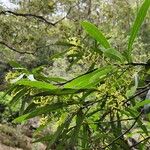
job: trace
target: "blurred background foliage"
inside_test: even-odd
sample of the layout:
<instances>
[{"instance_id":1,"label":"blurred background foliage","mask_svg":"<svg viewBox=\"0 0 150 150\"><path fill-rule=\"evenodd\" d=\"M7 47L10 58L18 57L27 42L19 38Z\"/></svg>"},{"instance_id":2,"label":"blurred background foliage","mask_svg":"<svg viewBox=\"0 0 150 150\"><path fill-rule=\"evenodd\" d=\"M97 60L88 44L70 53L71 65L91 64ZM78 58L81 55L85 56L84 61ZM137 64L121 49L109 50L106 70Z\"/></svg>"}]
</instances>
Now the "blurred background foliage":
<instances>
[{"instance_id":1,"label":"blurred background foliage","mask_svg":"<svg viewBox=\"0 0 150 150\"><path fill-rule=\"evenodd\" d=\"M82 20L88 20L97 25L106 36L109 40L112 45L120 51L122 51L127 47L125 47L129 35L129 31L134 20L137 12L139 8L141 1L137 0L133 1L121 1L117 0L113 1L102 1L92 0L94 1L86 0L81 1L73 0L69 1L62 0L64 1L40 1L42 0L25 1L11 1L16 4L16 8L9 8L1 6L1 11L14 11L17 15L9 12L1 13L0 17L1 21L0 27L1 38L0 36L1 54L1 61L5 62L9 62L10 60L14 60L25 65L29 68L36 67L42 65L52 65L53 61L51 56L59 52L61 53L65 51L67 46L72 46L65 44L55 44L58 42L68 42L69 38L74 38L74 40L82 41L82 46L78 42L79 46L74 43L72 49L75 48L78 53L77 55L72 55L79 57L84 55L88 62L88 57L92 56L88 54L96 47L96 42L86 37L81 27L80 22ZM149 16L148 14L146 18L136 42L134 48L135 53L140 53L139 59L146 62L148 58L149 40ZM34 16L22 16L22 14L31 14ZM41 15L43 19L36 17ZM47 22L42 19L48 20ZM144 51L141 49L147 49ZM79 55L80 51L81 55Z\"/></svg>"}]
</instances>

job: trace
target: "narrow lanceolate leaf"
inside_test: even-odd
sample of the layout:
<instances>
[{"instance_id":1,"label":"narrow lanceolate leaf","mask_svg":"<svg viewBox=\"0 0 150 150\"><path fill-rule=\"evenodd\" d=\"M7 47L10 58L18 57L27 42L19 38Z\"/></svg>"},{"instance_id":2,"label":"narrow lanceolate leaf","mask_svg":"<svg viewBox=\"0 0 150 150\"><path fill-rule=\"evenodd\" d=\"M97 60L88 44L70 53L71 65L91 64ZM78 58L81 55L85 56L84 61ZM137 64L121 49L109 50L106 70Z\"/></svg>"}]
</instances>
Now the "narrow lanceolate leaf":
<instances>
[{"instance_id":1,"label":"narrow lanceolate leaf","mask_svg":"<svg viewBox=\"0 0 150 150\"><path fill-rule=\"evenodd\" d=\"M74 129L71 134L70 145L72 147L76 145L78 140L78 137L80 130L81 127L85 117L85 113L84 115L81 108L77 113L76 121L76 125Z\"/></svg>"},{"instance_id":2,"label":"narrow lanceolate leaf","mask_svg":"<svg viewBox=\"0 0 150 150\"><path fill-rule=\"evenodd\" d=\"M18 102L20 98L24 96L24 93L25 95L28 90L27 88L24 88L22 89L17 93L16 94L12 99L9 104L10 106L11 107Z\"/></svg>"},{"instance_id":3,"label":"narrow lanceolate leaf","mask_svg":"<svg viewBox=\"0 0 150 150\"><path fill-rule=\"evenodd\" d=\"M133 108L134 109L136 109L144 106L145 105L150 104L150 99L146 99L146 100L140 102L136 104Z\"/></svg>"},{"instance_id":4,"label":"narrow lanceolate leaf","mask_svg":"<svg viewBox=\"0 0 150 150\"><path fill-rule=\"evenodd\" d=\"M57 87L51 84L45 82L39 81L31 81L25 80L21 80L17 82L14 84L27 86L39 89L48 90L52 90L57 89Z\"/></svg>"},{"instance_id":5,"label":"narrow lanceolate leaf","mask_svg":"<svg viewBox=\"0 0 150 150\"><path fill-rule=\"evenodd\" d=\"M41 81L41 80L49 83L54 82L58 83L62 82L66 82L67 80L63 78L55 77L47 77L40 74L37 74L35 75L36 79L37 79Z\"/></svg>"},{"instance_id":6,"label":"narrow lanceolate leaf","mask_svg":"<svg viewBox=\"0 0 150 150\"><path fill-rule=\"evenodd\" d=\"M14 68L24 68L22 65L14 61L10 61L9 64Z\"/></svg>"},{"instance_id":7,"label":"narrow lanceolate leaf","mask_svg":"<svg viewBox=\"0 0 150 150\"><path fill-rule=\"evenodd\" d=\"M134 86L130 88L126 93L126 97L128 98L134 95L136 91L137 88Z\"/></svg>"},{"instance_id":8,"label":"narrow lanceolate leaf","mask_svg":"<svg viewBox=\"0 0 150 150\"><path fill-rule=\"evenodd\" d=\"M107 49L102 50L105 56L110 58L111 59L115 59L113 60L122 62L124 61L124 57L120 52L115 49L111 48Z\"/></svg>"},{"instance_id":9,"label":"narrow lanceolate leaf","mask_svg":"<svg viewBox=\"0 0 150 150\"><path fill-rule=\"evenodd\" d=\"M85 89L83 88L87 89L85 88L89 89L94 87L95 86L101 81L111 72L112 72L112 67L110 66L105 67L101 68L89 73L83 75L78 77L70 82L64 85L64 88L75 89L83 89L81 88Z\"/></svg>"},{"instance_id":10,"label":"narrow lanceolate leaf","mask_svg":"<svg viewBox=\"0 0 150 150\"><path fill-rule=\"evenodd\" d=\"M34 117L37 116L44 114L51 113L49 112L55 111L59 109L62 109L63 107L67 107L67 106L75 104L75 102L65 103L57 102L59 103L53 103L55 104L48 105L41 107L37 108L29 113L26 114L19 117L14 120L14 122L22 122L26 120Z\"/></svg>"},{"instance_id":11,"label":"narrow lanceolate leaf","mask_svg":"<svg viewBox=\"0 0 150 150\"><path fill-rule=\"evenodd\" d=\"M109 43L105 37L99 29L93 24L89 22L85 21L81 23L82 26L89 35L96 40L105 48L110 48L111 47Z\"/></svg>"},{"instance_id":12,"label":"narrow lanceolate leaf","mask_svg":"<svg viewBox=\"0 0 150 150\"><path fill-rule=\"evenodd\" d=\"M75 94L83 92L90 92L97 91L97 89L95 88L87 88L89 89L85 88L81 88L83 89L60 89L52 90L41 92L35 95L32 96L35 97L40 96L44 96L57 95L58 96L71 94Z\"/></svg>"},{"instance_id":13,"label":"narrow lanceolate leaf","mask_svg":"<svg viewBox=\"0 0 150 150\"><path fill-rule=\"evenodd\" d=\"M129 55L132 48L133 43L138 32L142 24L147 13L150 6L150 0L145 0L140 9L138 13L135 21L133 25L133 29L132 27L130 38L129 37L128 49Z\"/></svg>"},{"instance_id":14,"label":"narrow lanceolate leaf","mask_svg":"<svg viewBox=\"0 0 150 150\"><path fill-rule=\"evenodd\" d=\"M89 139L89 129L90 131L88 124L83 123L85 124L82 125L83 129L83 134L82 134L84 138L82 140L82 148L88 150L90 150L88 139Z\"/></svg>"}]
</instances>

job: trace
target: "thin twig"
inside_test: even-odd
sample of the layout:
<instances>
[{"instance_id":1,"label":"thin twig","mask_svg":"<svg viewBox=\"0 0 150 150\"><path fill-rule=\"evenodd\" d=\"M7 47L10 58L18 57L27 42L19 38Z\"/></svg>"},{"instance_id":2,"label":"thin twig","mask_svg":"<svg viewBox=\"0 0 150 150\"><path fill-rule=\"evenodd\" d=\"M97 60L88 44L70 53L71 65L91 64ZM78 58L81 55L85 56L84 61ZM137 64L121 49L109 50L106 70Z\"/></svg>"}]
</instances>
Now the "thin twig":
<instances>
[{"instance_id":1,"label":"thin twig","mask_svg":"<svg viewBox=\"0 0 150 150\"><path fill-rule=\"evenodd\" d=\"M20 54L32 54L33 55L35 53L25 51L25 52L20 51L16 49L8 44L2 41L0 41L0 44L5 46L11 50Z\"/></svg>"},{"instance_id":2,"label":"thin twig","mask_svg":"<svg viewBox=\"0 0 150 150\"><path fill-rule=\"evenodd\" d=\"M137 93L131 97L126 100L123 104L124 105L131 100L145 92L149 91L149 88L145 88L145 89ZM147 86L148 87L150 84L147 85Z\"/></svg>"},{"instance_id":3,"label":"thin twig","mask_svg":"<svg viewBox=\"0 0 150 150\"><path fill-rule=\"evenodd\" d=\"M128 63L124 65L138 66L150 66L150 63L137 62L131 62L133 63Z\"/></svg>"},{"instance_id":4,"label":"thin twig","mask_svg":"<svg viewBox=\"0 0 150 150\"><path fill-rule=\"evenodd\" d=\"M65 82L61 83L54 84L57 85L62 86L78 78L93 72L99 69L97 68L94 69L89 71L87 71L87 72L80 75Z\"/></svg>"},{"instance_id":5,"label":"thin twig","mask_svg":"<svg viewBox=\"0 0 150 150\"><path fill-rule=\"evenodd\" d=\"M105 123L111 123L121 121L121 122L124 121L135 120L137 118L128 118L126 119L117 120L109 121L96 121L90 124L92 124Z\"/></svg>"},{"instance_id":6,"label":"thin twig","mask_svg":"<svg viewBox=\"0 0 150 150\"><path fill-rule=\"evenodd\" d=\"M125 68L121 74L117 77L117 81L121 76L122 78L122 75L130 68L128 67L126 68Z\"/></svg>"},{"instance_id":7,"label":"thin twig","mask_svg":"<svg viewBox=\"0 0 150 150\"><path fill-rule=\"evenodd\" d=\"M113 64L116 66L150 66L150 63L138 62L130 62L132 63L120 64Z\"/></svg>"}]
</instances>

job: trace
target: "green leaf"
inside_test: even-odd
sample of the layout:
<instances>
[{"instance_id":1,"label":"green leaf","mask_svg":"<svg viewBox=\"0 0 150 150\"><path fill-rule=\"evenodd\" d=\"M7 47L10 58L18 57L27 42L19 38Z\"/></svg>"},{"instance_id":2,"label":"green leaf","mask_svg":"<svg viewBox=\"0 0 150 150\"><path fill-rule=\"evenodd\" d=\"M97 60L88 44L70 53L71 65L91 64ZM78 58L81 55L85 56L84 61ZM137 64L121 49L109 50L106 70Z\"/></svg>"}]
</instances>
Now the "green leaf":
<instances>
[{"instance_id":1,"label":"green leaf","mask_svg":"<svg viewBox=\"0 0 150 150\"><path fill-rule=\"evenodd\" d=\"M67 80L63 78L57 77L48 77L47 76L48 80L55 82L66 82Z\"/></svg>"},{"instance_id":2,"label":"green leaf","mask_svg":"<svg viewBox=\"0 0 150 150\"><path fill-rule=\"evenodd\" d=\"M112 66L106 66L108 67L104 67L93 71L80 76L76 78L70 82L64 85L64 88L77 89L88 88L86 89L91 88L92 88L105 78L111 71L112 73Z\"/></svg>"},{"instance_id":3,"label":"green leaf","mask_svg":"<svg viewBox=\"0 0 150 150\"><path fill-rule=\"evenodd\" d=\"M67 107L67 106L75 104L75 102L67 103L57 102L59 103L53 103L55 104L48 105L41 107L37 108L33 111L31 111L31 112L21 116L15 119L14 122L19 122L17 123L25 121L26 120L34 117L37 116L44 114L51 113L49 112L56 111L58 109L62 109L63 107Z\"/></svg>"},{"instance_id":4,"label":"green leaf","mask_svg":"<svg viewBox=\"0 0 150 150\"><path fill-rule=\"evenodd\" d=\"M9 63L12 67L17 68L24 68L25 69L22 65L14 61L10 61Z\"/></svg>"},{"instance_id":5,"label":"green leaf","mask_svg":"<svg viewBox=\"0 0 150 150\"><path fill-rule=\"evenodd\" d=\"M17 87L17 85L11 85L5 93L2 98L5 98L6 95L10 95Z\"/></svg>"},{"instance_id":6,"label":"green leaf","mask_svg":"<svg viewBox=\"0 0 150 150\"><path fill-rule=\"evenodd\" d=\"M51 82L55 82L59 83L60 82L66 82L67 80L63 78L55 77L47 77L45 76L40 74L36 74L35 77L36 79L44 81L50 83Z\"/></svg>"},{"instance_id":7,"label":"green leaf","mask_svg":"<svg viewBox=\"0 0 150 150\"><path fill-rule=\"evenodd\" d=\"M74 129L71 134L70 145L72 147L76 145L77 143L76 144L77 141L80 129L85 117L85 114L83 114L82 109L78 109L80 110L77 112L76 123L76 125Z\"/></svg>"},{"instance_id":8,"label":"green leaf","mask_svg":"<svg viewBox=\"0 0 150 150\"><path fill-rule=\"evenodd\" d=\"M110 49L106 49L102 50L105 56L118 61L123 62L124 60L124 56L118 51L112 48L108 48Z\"/></svg>"},{"instance_id":9,"label":"green leaf","mask_svg":"<svg viewBox=\"0 0 150 150\"><path fill-rule=\"evenodd\" d=\"M33 102L29 104L23 113L24 114L26 114L33 111L34 110L35 110L38 105L39 104L36 104Z\"/></svg>"},{"instance_id":10,"label":"green leaf","mask_svg":"<svg viewBox=\"0 0 150 150\"><path fill-rule=\"evenodd\" d=\"M126 97L128 98L134 95L136 91L137 88L134 86L132 87L131 88L131 89L126 92Z\"/></svg>"},{"instance_id":11,"label":"green leaf","mask_svg":"<svg viewBox=\"0 0 150 150\"><path fill-rule=\"evenodd\" d=\"M85 21L81 23L82 26L90 36L96 40L105 48L106 48L106 49L111 47L109 43L105 37L99 29L93 24L89 22Z\"/></svg>"},{"instance_id":12,"label":"green leaf","mask_svg":"<svg viewBox=\"0 0 150 150\"><path fill-rule=\"evenodd\" d=\"M24 88L22 89L17 93L16 94L12 99L9 104L10 106L11 107L18 102L19 99L24 96L24 94L29 90L25 88Z\"/></svg>"},{"instance_id":13,"label":"green leaf","mask_svg":"<svg viewBox=\"0 0 150 150\"><path fill-rule=\"evenodd\" d=\"M133 108L134 109L138 109L138 108L143 106L147 104L150 104L150 99L146 99L146 100L140 102L136 104Z\"/></svg>"},{"instance_id":14,"label":"green leaf","mask_svg":"<svg viewBox=\"0 0 150 150\"><path fill-rule=\"evenodd\" d=\"M137 122L138 126L142 129L140 130L144 130L143 131L146 135L150 135L149 134L148 128L144 125L142 120L138 119Z\"/></svg>"},{"instance_id":15,"label":"green leaf","mask_svg":"<svg viewBox=\"0 0 150 150\"><path fill-rule=\"evenodd\" d=\"M128 50L129 56L132 49L132 46L136 36L143 22L148 10L150 6L150 0L145 0L140 9L138 13L135 21L132 28L131 33L129 40L128 46Z\"/></svg>"},{"instance_id":16,"label":"green leaf","mask_svg":"<svg viewBox=\"0 0 150 150\"><path fill-rule=\"evenodd\" d=\"M27 86L39 89L48 90L52 90L57 89L57 87L51 84L45 82L39 81L31 81L25 80L21 80L17 82L14 84Z\"/></svg>"},{"instance_id":17,"label":"green leaf","mask_svg":"<svg viewBox=\"0 0 150 150\"><path fill-rule=\"evenodd\" d=\"M137 73L135 73L134 76L135 85L131 87L131 89L126 92L126 97L128 98L132 96L136 93L138 86L138 84L139 80L138 82L139 78Z\"/></svg>"},{"instance_id":18,"label":"green leaf","mask_svg":"<svg viewBox=\"0 0 150 150\"><path fill-rule=\"evenodd\" d=\"M82 144L82 148L87 150L91 148L88 147L89 145L88 139L89 133L90 128L89 128L88 124L86 124L84 123L82 127L83 127L83 135Z\"/></svg>"},{"instance_id":19,"label":"green leaf","mask_svg":"<svg viewBox=\"0 0 150 150\"><path fill-rule=\"evenodd\" d=\"M43 65L32 69L31 74L35 74L33 75L37 74L40 74L43 70L46 65L45 66Z\"/></svg>"},{"instance_id":20,"label":"green leaf","mask_svg":"<svg viewBox=\"0 0 150 150\"><path fill-rule=\"evenodd\" d=\"M12 66L14 69L19 70L20 70L25 73L28 74L29 72L25 67L18 63L14 61L10 61L9 63L11 67Z\"/></svg>"},{"instance_id":21,"label":"green leaf","mask_svg":"<svg viewBox=\"0 0 150 150\"><path fill-rule=\"evenodd\" d=\"M66 54L68 50L65 50L65 51L57 53L53 54L55 55L50 56L49 60L50 60L54 59L59 58Z\"/></svg>"},{"instance_id":22,"label":"green leaf","mask_svg":"<svg viewBox=\"0 0 150 150\"><path fill-rule=\"evenodd\" d=\"M59 96L62 95L75 94L83 92L90 92L97 91L97 89L95 88L87 88L89 89L85 88L81 88L83 89L61 89L51 90L43 92L37 93L39 94L34 95L35 97L38 96L42 96L57 95Z\"/></svg>"}]
</instances>

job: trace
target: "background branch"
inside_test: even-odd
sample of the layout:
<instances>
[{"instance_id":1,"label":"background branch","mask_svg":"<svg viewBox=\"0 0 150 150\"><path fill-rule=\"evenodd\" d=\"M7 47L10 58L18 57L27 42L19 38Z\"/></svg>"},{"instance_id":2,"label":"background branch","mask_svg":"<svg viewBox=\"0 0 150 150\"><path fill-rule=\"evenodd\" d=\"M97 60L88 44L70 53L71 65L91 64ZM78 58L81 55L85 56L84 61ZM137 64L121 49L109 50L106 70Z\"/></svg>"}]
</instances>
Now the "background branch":
<instances>
[{"instance_id":1,"label":"background branch","mask_svg":"<svg viewBox=\"0 0 150 150\"><path fill-rule=\"evenodd\" d=\"M68 16L70 12L72 8L73 7L70 7L67 13L64 17L59 20L55 22L54 23L49 21L42 16L36 15L37 14L23 13L19 13L11 11L2 11L1 10L0 15L3 14L3 15L10 14L17 16L26 17L27 18L28 17L32 17L37 19L49 25L55 26L57 24L63 20L67 17L67 14Z\"/></svg>"},{"instance_id":2,"label":"background branch","mask_svg":"<svg viewBox=\"0 0 150 150\"><path fill-rule=\"evenodd\" d=\"M5 46L11 50L20 54L32 54L33 55L35 53L27 52L28 51L23 52L18 50L6 43L2 41L0 41L0 44Z\"/></svg>"}]
</instances>

